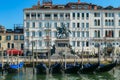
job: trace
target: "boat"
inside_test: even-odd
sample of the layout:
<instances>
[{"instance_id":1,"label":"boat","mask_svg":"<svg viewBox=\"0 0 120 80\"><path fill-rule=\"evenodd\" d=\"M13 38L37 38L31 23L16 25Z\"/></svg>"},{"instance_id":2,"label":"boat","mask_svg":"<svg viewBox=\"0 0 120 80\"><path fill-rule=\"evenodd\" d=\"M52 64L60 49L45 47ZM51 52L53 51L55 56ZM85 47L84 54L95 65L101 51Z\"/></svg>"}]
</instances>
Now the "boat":
<instances>
[{"instance_id":1,"label":"boat","mask_svg":"<svg viewBox=\"0 0 120 80\"><path fill-rule=\"evenodd\" d=\"M55 74L61 74L63 69L63 68L61 63L57 63L56 61L56 63L50 66L50 73Z\"/></svg>"},{"instance_id":2,"label":"boat","mask_svg":"<svg viewBox=\"0 0 120 80\"><path fill-rule=\"evenodd\" d=\"M117 62L117 59L115 62L108 64L104 65L106 64L100 64L98 68L96 70L97 73L102 72L107 72L111 70L116 66Z\"/></svg>"},{"instance_id":3,"label":"boat","mask_svg":"<svg viewBox=\"0 0 120 80\"><path fill-rule=\"evenodd\" d=\"M76 63L74 64L66 64L66 69L64 71L65 73L70 74L77 74L80 68L81 68L81 64Z\"/></svg>"},{"instance_id":4,"label":"boat","mask_svg":"<svg viewBox=\"0 0 120 80\"><path fill-rule=\"evenodd\" d=\"M7 68L6 69L7 72L10 73L16 73L20 71L23 67L24 66L24 62L21 62L17 64L9 64L9 67Z\"/></svg>"},{"instance_id":5,"label":"boat","mask_svg":"<svg viewBox=\"0 0 120 80\"><path fill-rule=\"evenodd\" d=\"M92 64L91 63L83 64L79 71L80 74L85 74L94 73L94 71L98 68L99 64L99 61L98 63Z\"/></svg>"},{"instance_id":6,"label":"boat","mask_svg":"<svg viewBox=\"0 0 120 80\"><path fill-rule=\"evenodd\" d=\"M36 66L37 74L46 74L47 72L47 68L46 64L42 63L40 63Z\"/></svg>"}]
</instances>

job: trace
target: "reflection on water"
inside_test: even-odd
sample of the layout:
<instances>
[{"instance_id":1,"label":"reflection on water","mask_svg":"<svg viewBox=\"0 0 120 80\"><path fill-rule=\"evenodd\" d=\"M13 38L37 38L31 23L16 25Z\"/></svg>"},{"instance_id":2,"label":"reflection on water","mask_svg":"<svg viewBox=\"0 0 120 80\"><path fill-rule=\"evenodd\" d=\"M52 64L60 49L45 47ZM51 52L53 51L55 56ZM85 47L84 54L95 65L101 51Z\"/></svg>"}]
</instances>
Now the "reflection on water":
<instances>
[{"instance_id":1,"label":"reflection on water","mask_svg":"<svg viewBox=\"0 0 120 80\"><path fill-rule=\"evenodd\" d=\"M34 74L33 76L32 72L32 68L27 68L26 72L22 72L15 74L4 74L4 76L1 76L1 73L0 76L0 80L120 80L119 78L120 74L120 67L115 69L113 70L115 71L111 71L108 73L94 74L87 74L89 75L81 74L71 74L73 75L69 74L64 74L58 75L60 74L50 75L52 74L46 75L38 75Z\"/></svg>"}]
</instances>

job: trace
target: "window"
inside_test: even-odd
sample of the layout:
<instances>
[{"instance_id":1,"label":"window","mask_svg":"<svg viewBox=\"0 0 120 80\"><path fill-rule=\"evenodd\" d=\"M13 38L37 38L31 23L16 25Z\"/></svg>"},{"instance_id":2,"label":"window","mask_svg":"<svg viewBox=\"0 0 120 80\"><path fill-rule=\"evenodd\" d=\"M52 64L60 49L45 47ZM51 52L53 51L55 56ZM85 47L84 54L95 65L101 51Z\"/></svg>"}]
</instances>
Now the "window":
<instances>
[{"instance_id":1,"label":"window","mask_svg":"<svg viewBox=\"0 0 120 80\"><path fill-rule=\"evenodd\" d=\"M120 29L119 31L119 38L120 36Z\"/></svg>"},{"instance_id":2,"label":"window","mask_svg":"<svg viewBox=\"0 0 120 80\"><path fill-rule=\"evenodd\" d=\"M35 41L32 41L32 46L35 47Z\"/></svg>"},{"instance_id":3,"label":"window","mask_svg":"<svg viewBox=\"0 0 120 80\"><path fill-rule=\"evenodd\" d=\"M80 47L80 41L77 41L77 47Z\"/></svg>"},{"instance_id":4,"label":"window","mask_svg":"<svg viewBox=\"0 0 120 80\"><path fill-rule=\"evenodd\" d=\"M54 14L54 18L58 17L58 15L56 14Z\"/></svg>"},{"instance_id":5,"label":"window","mask_svg":"<svg viewBox=\"0 0 120 80\"><path fill-rule=\"evenodd\" d=\"M30 14L28 13L26 13L26 18L30 18Z\"/></svg>"},{"instance_id":6,"label":"window","mask_svg":"<svg viewBox=\"0 0 120 80\"><path fill-rule=\"evenodd\" d=\"M82 19L84 19L84 13L82 13Z\"/></svg>"},{"instance_id":7,"label":"window","mask_svg":"<svg viewBox=\"0 0 120 80\"><path fill-rule=\"evenodd\" d=\"M39 22L39 28L42 28L42 22Z\"/></svg>"},{"instance_id":8,"label":"window","mask_svg":"<svg viewBox=\"0 0 120 80\"><path fill-rule=\"evenodd\" d=\"M41 14L39 12L37 15L39 19L41 15Z\"/></svg>"},{"instance_id":9,"label":"window","mask_svg":"<svg viewBox=\"0 0 120 80\"><path fill-rule=\"evenodd\" d=\"M89 32L87 30L86 35L86 37L89 37Z\"/></svg>"},{"instance_id":10,"label":"window","mask_svg":"<svg viewBox=\"0 0 120 80\"><path fill-rule=\"evenodd\" d=\"M10 43L8 43L7 47L10 48Z\"/></svg>"},{"instance_id":11,"label":"window","mask_svg":"<svg viewBox=\"0 0 120 80\"><path fill-rule=\"evenodd\" d=\"M12 48L14 48L14 43L12 43Z\"/></svg>"},{"instance_id":12,"label":"window","mask_svg":"<svg viewBox=\"0 0 120 80\"><path fill-rule=\"evenodd\" d=\"M58 22L54 23L54 27L56 28L57 27L57 23Z\"/></svg>"},{"instance_id":13,"label":"window","mask_svg":"<svg viewBox=\"0 0 120 80\"><path fill-rule=\"evenodd\" d=\"M77 13L77 17L79 18L80 17L80 13Z\"/></svg>"},{"instance_id":14,"label":"window","mask_svg":"<svg viewBox=\"0 0 120 80\"><path fill-rule=\"evenodd\" d=\"M39 35L39 37L42 37L42 32L40 30Z\"/></svg>"},{"instance_id":15,"label":"window","mask_svg":"<svg viewBox=\"0 0 120 80\"><path fill-rule=\"evenodd\" d=\"M77 31L77 37L80 37L80 31Z\"/></svg>"},{"instance_id":16,"label":"window","mask_svg":"<svg viewBox=\"0 0 120 80\"><path fill-rule=\"evenodd\" d=\"M95 18L94 22L94 26L100 26L100 20L98 19L97 21Z\"/></svg>"},{"instance_id":17,"label":"window","mask_svg":"<svg viewBox=\"0 0 120 80\"><path fill-rule=\"evenodd\" d=\"M94 13L94 17L100 17L100 13Z\"/></svg>"},{"instance_id":18,"label":"window","mask_svg":"<svg viewBox=\"0 0 120 80\"><path fill-rule=\"evenodd\" d=\"M94 37L97 37L97 31L94 31Z\"/></svg>"},{"instance_id":19,"label":"window","mask_svg":"<svg viewBox=\"0 0 120 80\"><path fill-rule=\"evenodd\" d=\"M45 14L45 18L50 18L52 16L49 14Z\"/></svg>"},{"instance_id":20,"label":"window","mask_svg":"<svg viewBox=\"0 0 120 80\"><path fill-rule=\"evenodd\" d=\"M33 22L32 25L33 28L35 28L35 22Z\"/></svg>"},{"instance_id":21,"label":"window","mask_svg":"<svg viewBox=\"0 0 120 80\"><path fill-rule=\"evenodd\" d=\"M82 31L82 37L84 37L84 31Z\"/></svg>"},{"instance_id":22,"label":"window","mask_svg":"<svg viewBox=\"0 0 120 80\"><path fill-rule=\"evenodd\" d=\"M23 51L24 47L24 44L21 44L21 48Z\"/></svg>"},{"instance_id":23,"label":"window","mask_svg":"<svg viewBox=\"0 0 120 80\"><path fill-rule=\"evenodd\" d=\"M0 36L0 40L2 40L2 36Z\"/></svg>"},{"instance_id":24,"label":"window","mask_svg":"<svg viewBox=\"0 0 120 80\"><path fill-rule=\"evenodd\" d=\"M39 41L39 46L42 46L42 41Z\"/></svg>"},{"instance_id":25,"label":"window","mask_svg":"<svg viewBox=\"0 0 120 80\"><path fill-rule=\"evenodd\" d=\"M75 18L75 13L73 13L73 18Z\"/></svg>"},{"instance_id":26,"label":"window","mask_svg":"<svg viewBox=\"0 0 120 80\"><path fill-rule=\"evenodd\" d=\"M75 23L74 24L73 22L72 27L75 28Z\"/></svg>"},{"instance_id":27,"label":"window","mask_svg":"<svg viewBox=\"0 0 120 80\"><path fill-rule=\"evenodd\" d=\"M30 27L30 23L28 22L26 22L26 28L29 28Z\"/></svg>"},{"instance_id":28,"label":"window","mask_svg":"<svg viewBox=\"0 0 120 80\"><path fill-rule=\"evenodd\" d=\"M20 35L20 40L24 40L24 35Z\"/></svg>"},{"instance_id":29,"label":"window","mask_svg":"<svg viewBox=\"0 0 120 80\"><path fill-rule=\"evenodd\" d=\"M100 37L100 31L98 29L98 37Z\"/></svg>"},{"instance_id":30,"label":"window","mask_svg":"<svg viewBox=\"0 0 120 80\"><path fill-rule=\"evenodd\" d=\"M120 17L120 13L118 13L119 18Z\"/></svg>"},{"instance_id":31,"label":"window","mask_svg":"<svg viewBox=\"0 0 120 80\"><path fill-rule=\"evenodd\" d=\"M36 18L36 13L32 13L31 16L32 18Z\"/></svg>"},{"instance_id":32,"label":"window","mask_svg":"<svg viewBox=\"0 0 120 80\"><path fill-rule=\"evenodd\" d=\"M94 26L97 26L97 20L94 20Z\"/></svg>"},{"instance_id":33,"label":"window","mask_svg":"<svg viewBox=\"0 0 120 80\"><path fill-rule=\"evenodd\" d=\"M118 25L120 26L120 21L119 19Z\"/></svg>"},{"instance_id":34,"label":"window","mask_svg":"<svg viewBox=\"0 0 120 80\"><path fill-rule=\"evenodd\" d=\"M86 23L86 28L89 28L89 23Z\"/></svg>"},{"instance_id":35,"label":"window","mask_svg":"<svg viewBox=\"0 0 120 80\"><path fill-rule=\"evenodd\" d=\"M105 17L114 17L114 13L105 13Z\"/></svg>"},{"instance_id":36,"label":"window","mask_svg":"<svg viewBox=\"0 0 120 80\"><path fill-rule=\"evenodd\" d=\"M57 33L58 32L54 31L54 37L57 37Z\"/></svg>"},{"instance_id":37,"label":"window","mask_svg":"<svg viewBox=\"0 0 120 80\"><path fill-rule=\"evenodd\" d=\"M32 34L33 37L35 37L35 31L33 31Z\"/></svg>"},{"instance_id":38,"label":"window","mask_svg":"<svg viewBox=\"0 0 120 80\"><path fill-rule=\"evenodd\" d=\"M86 44L87 48L89 46L89 42L87 40Z\"/></svg>"},{"instance_id":39,"label":"window","mask_svg":"<svg viewBox=\"0 0 120 80\"><path fill-rule=\"evenodd\" d=\"M64 17L64 13L60 13L60 18L63 18Z\"/></svg>"},{"instance_id":40,"label":"window","mask_svg":"<svg viewBox=\"0 0 120 80\"><path fill-rule=\"evenodd\" d=\"M90 18L89 17L89 13L86 13L86 19Z\"/></svg>"},{"instance_id":41,"label":"window","mask_svg":"<svg viewBox=\"0 0 120 80\"><path fill-rule=\"evenodd\" d=\"M73 31L73 37L75 37L75 31Z\"/></svg>"},{"instance_id":42,"label":"window","mask_svg":"<svg viewBox=\"0 0 120 80\"><path fill-rule=\"evenodd\" d=\"M76 46L75 43L75 41L72 42L74 47Z\"/></svg>"},{"instance_id":43,"label":"window","mask_svg":"<svg viewBox=\"0 0 120 80\"><path fill-rule=\"evenodd\" d=\"M82 23L82 28L84 28L84 23Z\"/></svg>"},{"instance_id":44,"label":"window","mask_svg":"<svg viewBox=\"0 0 120 80\"><path fill-rule=\"evenodd\" d=\"M1 47L1 42L0 44L0 49Z\"/></svg>"},{"instance_id":45,"label":"window","mask_svg":"<svg viewBox=\"0 0 120 80\"><path fill-rule=\"evenodd\" d=\"M26 36L29 37L29 32L26 32Z\"/></svg>"},{"instance_id":46,"label":"window","mask_svg":"<svg viewBox=\"0 0 120 80\"><path fill-rule=\"evenodd\" d=\"M80 28L80 23L77 23L77 28Z\"/></svg>"},{"instance_id":47,"label":"window","mask_svg":"<svg viewBox=\"0 0 120 80\"><path fill-rule=\"evenodd\" d=\"M14 40L18 40L18 35L14 35Z\"/></svg>"},{"instance_id":48,"label":"window","mask_svg":"<svg viewBox=\"0 0 120 80\"><path fill-rule=\"evenodd\" d=\"M86 46L84 45L84 41L82 41L82 47Z\"/></svg>"},{"instance_id":49,"label":"window","mask_svg":"<svg viewBox=\"0 0 120 80\"><path fill-rule=\"evenodd\" d=\"M6 40L11 40L11 36L9 34L7 37L6 35Z\"/></svg>"}]
</instances>

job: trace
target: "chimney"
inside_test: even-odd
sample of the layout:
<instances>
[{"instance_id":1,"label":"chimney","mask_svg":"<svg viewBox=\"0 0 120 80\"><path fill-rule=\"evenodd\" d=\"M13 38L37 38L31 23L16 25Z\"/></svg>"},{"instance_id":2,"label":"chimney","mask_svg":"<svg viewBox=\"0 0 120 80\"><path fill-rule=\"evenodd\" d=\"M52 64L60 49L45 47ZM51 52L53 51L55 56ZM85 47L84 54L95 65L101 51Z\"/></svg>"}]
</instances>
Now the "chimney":
<instances>
[{"instance_id":1,"label":"chimney","mask_svg":"<svg viewBox=\"0 0 120 80\"><path fill-rule=\"evenodd\" d=\"M78 3L80 3L80 0L78 0Z\"/></svg>"}]
</instances>

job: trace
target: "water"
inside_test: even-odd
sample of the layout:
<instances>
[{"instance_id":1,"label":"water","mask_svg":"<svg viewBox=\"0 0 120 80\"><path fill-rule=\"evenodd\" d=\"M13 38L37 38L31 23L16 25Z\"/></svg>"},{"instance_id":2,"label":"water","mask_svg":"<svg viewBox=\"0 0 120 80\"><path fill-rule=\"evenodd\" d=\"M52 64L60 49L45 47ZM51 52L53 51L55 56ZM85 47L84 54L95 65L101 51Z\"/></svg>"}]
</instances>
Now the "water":
<instances>
[{"instance_id":1,"label":"water","mask_svg":"<svg viewBox=\"0 0 120 80\"><path fill-rule=\"evenodd\" d=\"M83 74L65 74L57 75L59 74L51 75L52 74L46 75L40 75L34 74L33 76L32 68L27 68L25 73L24 71L16 74L7 74L7 73L3 75L5 76L1 76L1 73L0 75L0 80L120 80L120 67L116 67L114 70L113 72L113 70L109 72L100 74L91 74L87 75Z\"/></svg>"}]
</instances>

